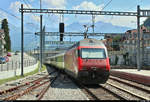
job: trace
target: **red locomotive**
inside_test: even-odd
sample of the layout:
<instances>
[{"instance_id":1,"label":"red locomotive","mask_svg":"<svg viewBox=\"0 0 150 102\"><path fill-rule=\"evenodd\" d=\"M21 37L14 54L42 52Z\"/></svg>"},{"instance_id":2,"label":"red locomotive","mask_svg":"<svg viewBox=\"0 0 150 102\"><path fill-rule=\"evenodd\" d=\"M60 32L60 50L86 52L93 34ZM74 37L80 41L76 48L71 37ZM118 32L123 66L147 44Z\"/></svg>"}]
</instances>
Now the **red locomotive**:
<instances>
[{"instance_id":1,"label":"red locomotive","mask_svg":"<svg viewBox=\"0 0 150 102\"><path fill-rule=\"evenodd\" d=\"M64 54L60 54L55 56L50 57L50 64L52 64L60 68L63 68L67 73L75 78L76 78L82 82L82 83L87 84L100 84L104 83L108 80L109 76L110 67L109 60L106 47L105 46L102 41L101 41L94 39L89 39L89 38L80 41L68 49Z\"/></svg>"}]
</instances>

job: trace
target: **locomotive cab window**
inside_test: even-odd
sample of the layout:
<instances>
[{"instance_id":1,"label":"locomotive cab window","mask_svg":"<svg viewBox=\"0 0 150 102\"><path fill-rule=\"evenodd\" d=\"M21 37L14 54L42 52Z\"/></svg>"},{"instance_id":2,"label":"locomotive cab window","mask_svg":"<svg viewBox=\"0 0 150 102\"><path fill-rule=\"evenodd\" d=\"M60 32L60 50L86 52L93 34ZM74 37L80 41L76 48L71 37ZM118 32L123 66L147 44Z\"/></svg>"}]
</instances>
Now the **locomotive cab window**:
<instances>
[{"instance_id":1,"label":"locomotive cab window","mask_svg":"<svg viewBox=\"0 0 150 102\"><path fill-rule=\"evenodd\" d=\"M93 59L105 59L106 58L105 49L99 48L82 48L81 51L81 55L84 60L84 58Z\"/></svg>"}]
</instances>

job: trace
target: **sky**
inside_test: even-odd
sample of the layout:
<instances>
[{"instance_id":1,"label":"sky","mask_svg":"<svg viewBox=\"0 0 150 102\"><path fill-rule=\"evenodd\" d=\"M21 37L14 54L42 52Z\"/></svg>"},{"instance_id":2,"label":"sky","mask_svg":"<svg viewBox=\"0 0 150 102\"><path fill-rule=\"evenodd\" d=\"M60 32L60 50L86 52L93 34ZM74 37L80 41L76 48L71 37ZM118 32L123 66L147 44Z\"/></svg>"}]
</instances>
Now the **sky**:
<instances>
[{"instance_id":1,"label":"sky","mask_svg":"<svg viewBox=\"0 0 150 102\"><path fill-rule=\"evenodd\" d=\"M104 7L103 11L136 11L137 9L137 5L140 5L141 10L142 9L146 9L150 8L150 0L41 0L42 2L42 8L48 8L67 9L88 10L100 10ZM22 3L26 9L27 8L40 8L40 0L1 0L0 7L1 8L0 11L1 16L0 19L4 18L8 18L8 19L12 25L13 24L17 27L19 27L20 21L19 19L20 17L19 9ZM114 16L96 16L95 22L102 21L112 23L112 24L121 26L125 26L134 28L136 24L136 17L126 17ZM64 21L66 25L68 25L74 22L83 22L88 23L86 22L91 22L91 16L75 15L64 15ZM54 28L56 25L56 23L60 22L60 15L52 14L45 15L44 24L46 21L46 25L48 25L48 22L52 22ZM27 25L29 22L30 26L32 24L30 23L39 24L39 20L40 20L38 15L25 14L25 20L27 20ZM140 21L143 22L143 20ZM9 14L6 13L11 13Z\"/></svg>"},{"instance_id":2,"label":"sky","mask_svg":"<svg viewBox=\"0 0 150 102\"><path fill-rule=\"evenodd\" d=\"M132 11L136 12L137 10L137 5L140 5L140 8L143 9L150 9L150 0L41 0L43 9L51 9L55 8L57 9L76 10L94 10L113 11L122 11L126 12L128 11ZM5 18L7 18L10 26L11 26L10 31L12 31L12 33L15 33L15 31L19 31L20 33L21 19L20 21L21 15L19 9L21 6L21 4L24 4L24 7L27 8L40 8L40 0L1 0L0 7L0 21ZM132 28L136 28L136 22L137 18L135 17L130 17L112 16L96 16L95 18L95 22L104 21L102 22L110 23L114 25L128 27ZM39 30L40 25L39 20L40 22L39 14L24 14L24 20L25 32L32 32L30 33L38 32ZM79 15L64 15L64 20L65 26L69 25L76 22L88 24L90 24L93 22L91 21L92 17L91 16ZM48 26L50 28L58 28L58 25L60 21L61 23L60 16L61 15L55 14L43 14L44 19L43 20L44 25ZM141 18L141 23L140 21L141 25L146 18Z\"/></svg>"}]
</instances>

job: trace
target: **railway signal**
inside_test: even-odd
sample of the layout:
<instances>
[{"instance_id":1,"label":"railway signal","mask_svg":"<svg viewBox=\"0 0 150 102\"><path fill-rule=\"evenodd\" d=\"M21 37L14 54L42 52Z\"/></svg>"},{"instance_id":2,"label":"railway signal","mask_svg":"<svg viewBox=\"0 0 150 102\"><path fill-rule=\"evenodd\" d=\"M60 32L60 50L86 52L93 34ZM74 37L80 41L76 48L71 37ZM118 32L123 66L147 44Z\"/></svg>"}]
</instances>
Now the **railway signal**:
<instances>
[{"instance_id":1,"label":"railway signal","mask_svg":"<svg viewBox=\"0 0 150 102\"><path fill-rule=\"evenodd\" d=\"M64 31L64 23L59 23L59 27L60 37L60 41L63 41Z\"/></svg>"}]
</instances>

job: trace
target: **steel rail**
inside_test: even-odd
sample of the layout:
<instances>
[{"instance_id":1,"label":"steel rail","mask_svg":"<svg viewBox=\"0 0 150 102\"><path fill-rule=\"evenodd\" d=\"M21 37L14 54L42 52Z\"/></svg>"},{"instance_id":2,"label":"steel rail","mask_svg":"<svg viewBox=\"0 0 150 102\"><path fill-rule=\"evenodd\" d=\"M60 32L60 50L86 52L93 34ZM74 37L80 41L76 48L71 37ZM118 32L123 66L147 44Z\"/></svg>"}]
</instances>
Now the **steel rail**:
<instances>
[{"instance_id":1,"label":"steel rail","mask_svg":"<svg viewBox=\"0 0 150 102\"><path fill-rule=\"evenodd\" d=\"M120 83L122 83L135 88L141 90L150 94L150 90L145 89L141 87L137 86L127 82L119 80L119 79L114 78L110 76L109 79L114 80ZM138 82L138 84L139 84L139 83Z\"/></svg>"},{"instance_id":2,"label":"steel rail","mask_svg":"<svg viewBox=\"0 0 150 102\"><path fill-rule=\"evenodd\" d=\"M39 87L49 82L49 81L50 80L46 81L40 84L37 84L33 85L25 90L20 92L20 93L13 95L4 99L4 101L7 100L15 100L20 97L28 93L34 89Z\"/></svg>"},{"instance_id":3,"label":"steel rail","mask_svg":"<svg viewBox=\"0 0 150 102\"><path fill-rule=\"evenodd\" d=\"M43 96L47 91L52 84L53 84L56 79L57 79L58 75L52 79L51 82L49 82L47 86L42 89L43 90L39 92L36 96L38 100L41 100Z\"/></svg>"},{"instance_id":4,"label":"steel rail","mask_svg":"<svg viewBox=\"0 0 150 102\"><path fill-rule=\"evenodd\" d=\"M117 98L119 98L121 100L127 100L125 98L121 96L110 90L101 85L100 84L101 88L102 88L106 91L111 94Z\"/></svg>"},{"instance_id":5,"label":"steel rail","mask_svg":"<svg viewBox=\"0 0 150 102\"><path fill-rule=\"evenodd\" d=\"M43 96L49 88L51 83L49 82L47 86L42 89L42 91L39 91L41 92L36 95L36 96L38 100L41 100Z\"/></svg>"},{"instance_id":6,"label":"steel rail","mask_svg":"<svg viewBox=\"0 0 150 102\"><path fill-rule=\"evenodd\" d=\"M107 82L107 84L116 88L123 91L124 92L125 92L134 96L143 100L150 100L149 98L139 95L129 90L127 90L121 87L116 85L109 82Z\"/></svg>"},{"instance_id":7,"label":"steel rail","mask_svg":"<svg viewBox=\"0 0 150 102\"><path fill-rule=\"evenodd\" d=\"M11 92L17 90L22 87L30 84L31 83L35 83L44 79L48 77L48 75L47 75L43 77L29 82L24 83L26 84L21 85L8 89L1 91L0 90L0 95L5 94L9 92Z\"/></svg>"}]
</instances>

